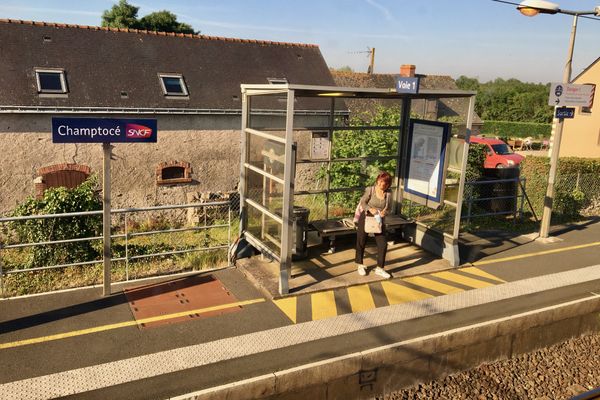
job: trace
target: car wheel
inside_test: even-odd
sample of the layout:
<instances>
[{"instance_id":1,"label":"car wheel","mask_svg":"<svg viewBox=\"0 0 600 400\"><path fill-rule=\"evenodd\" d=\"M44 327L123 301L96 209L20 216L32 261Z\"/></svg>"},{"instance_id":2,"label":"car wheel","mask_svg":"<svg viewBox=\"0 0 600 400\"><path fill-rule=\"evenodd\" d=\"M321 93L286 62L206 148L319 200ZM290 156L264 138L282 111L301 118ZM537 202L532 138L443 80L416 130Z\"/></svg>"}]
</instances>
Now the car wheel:
<instances>
[{"instance_id":1,"label":"car wheel","mask_svg":"<svg viewBox=\"0 0 600 400\"><path fill-rule=\"evenodd\" d=\"M500 163L496 165L496 168L499 169L505 168L507 167L503 164Z\"/></svg>"}]
</instances>

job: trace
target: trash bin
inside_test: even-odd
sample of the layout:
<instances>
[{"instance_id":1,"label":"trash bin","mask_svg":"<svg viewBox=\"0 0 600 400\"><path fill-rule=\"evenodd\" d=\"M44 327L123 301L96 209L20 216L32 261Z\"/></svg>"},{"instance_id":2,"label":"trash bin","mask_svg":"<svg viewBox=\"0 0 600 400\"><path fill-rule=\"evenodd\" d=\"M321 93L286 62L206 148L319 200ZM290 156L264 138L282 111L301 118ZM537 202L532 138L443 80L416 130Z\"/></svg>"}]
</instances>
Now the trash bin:
<instances>
[{"instance_id":1,"label":"trash bin","mask_svg":"<svg viewBox=\"0 0 600 400\"><path fill-rule=\"evenodd\" d=\"M484 176L490 183L481 184L485 187L482 191L482 197L492 198L488 201L483 202L486 210L496 213L504 212L504 213L514 211L517 204L518 186L518 181L520 174L520 168L486 168L484 171ZM513 181L493 182L496 180L506 180L511 179Z\"/></svg>"},{"instance_id":2,"label":"trash bin","mask_svg":"<svg viewBox=\"0 0 600 400\"><path fill-rule=\"evenodd\" d=\"M292 236L293 240L292 255L292 260L298 260L306 258L308 254L307 235L309 216L310 210L303 207L294 206L293 213L293 231Z\"/></svg>"}]
</instances>

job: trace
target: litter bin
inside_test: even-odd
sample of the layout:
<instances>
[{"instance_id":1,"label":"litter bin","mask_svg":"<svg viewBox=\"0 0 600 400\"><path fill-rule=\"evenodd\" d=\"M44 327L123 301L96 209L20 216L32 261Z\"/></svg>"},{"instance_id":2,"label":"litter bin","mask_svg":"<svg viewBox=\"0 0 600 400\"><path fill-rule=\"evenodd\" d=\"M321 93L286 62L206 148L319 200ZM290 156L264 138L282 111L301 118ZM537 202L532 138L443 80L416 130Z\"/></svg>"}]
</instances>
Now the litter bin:
<instances>
[{"instance_id":1,"label":"litter bin","mask_svg":"<svg viewBox=\"0 0 600 400\"><path fill-rule=\"evenodd\" d=\"M482 185L486 188L482 191L485 197L492 198L488 201L483 202L486 209L497 214L501 212L505 213L514 211L517 204L518 186L518 181L520 174L520 169L516 167L514 168L494 168L496 169L486 168L484 171L484 176L489 182ZM496 180L507 180L510 179L512 181L494 182Z\"/></svg>"},{"instance_id":2,"label":"litter bin","mask_svg":"<svg viewBox=\"0 0 600 400\"><path fill-rule=\"evenodd\" d=\"M309 216L310 210L303 207L294 206L293 213L293 231L292 236L294 243L292 250L292 260L298 260L306 258L308 254L307 235Z\"/></svg>"}]
</instances>

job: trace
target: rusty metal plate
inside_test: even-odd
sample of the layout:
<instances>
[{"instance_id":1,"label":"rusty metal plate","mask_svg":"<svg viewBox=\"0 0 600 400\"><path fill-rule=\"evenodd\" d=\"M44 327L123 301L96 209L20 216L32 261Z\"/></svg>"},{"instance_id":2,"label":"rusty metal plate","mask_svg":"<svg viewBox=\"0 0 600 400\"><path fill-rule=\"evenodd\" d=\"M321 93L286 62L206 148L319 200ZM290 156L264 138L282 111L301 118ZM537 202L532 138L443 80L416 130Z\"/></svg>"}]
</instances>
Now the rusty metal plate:
<instances>
[{"instance_id":1,"label":"rusty metal plate","mask_svg":"<svg viewBox=\"0 0 600 400\"><path fill-rule=\"evenodd\" d=\"M225 287L218 279L212 276L194 276L132 288L125 289L125 294L134 317L136 321L158 317L160 320L149 322L141 322L137 325L141 328L146 328L210 317L238 311L242 308L236 305L216 310L210 310L210 308L239 302ZM185 312L183 316L179 315L169 316Z\"/></svg>"}]
</instances>

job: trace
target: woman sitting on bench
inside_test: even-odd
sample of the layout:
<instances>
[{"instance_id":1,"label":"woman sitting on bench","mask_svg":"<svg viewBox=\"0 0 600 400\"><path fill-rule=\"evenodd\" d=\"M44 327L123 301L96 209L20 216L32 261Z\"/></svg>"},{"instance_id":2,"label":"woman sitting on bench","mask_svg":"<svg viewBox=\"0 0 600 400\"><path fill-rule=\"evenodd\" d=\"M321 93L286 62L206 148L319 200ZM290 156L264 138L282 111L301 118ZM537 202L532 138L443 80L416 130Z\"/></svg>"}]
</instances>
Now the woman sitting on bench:
<instances>
[{"instance_id":1,"label":"woman sitting on bench","mask_svg":"<svg viewBox=\"0 0 600 400\"><path fill-rule=\"evenodd\" d=\"M391 185L392 179L391 175L386 172L381 172L377 177L375 185L367 188L360 200L360 204L362 211L358 220L356 250L355 260L358 274L362 276L367 276L367 268L363 263L364 252L367 239L367 234L365 231L365 222L367 214L374 216L379 215L382 219L381 233L374 233L377 246L377 266L374 273L387 279L392 276L382 268L384 268L387 249L387 243L385 227L385 217L389 212L391 208L391 193L387 191Z\"/></svg>"}]
</instances>

